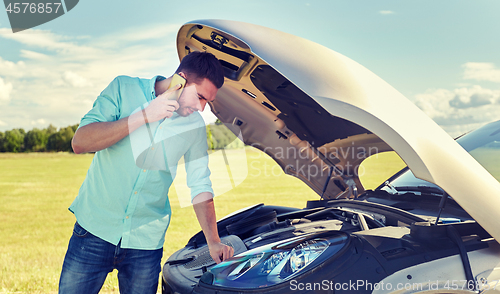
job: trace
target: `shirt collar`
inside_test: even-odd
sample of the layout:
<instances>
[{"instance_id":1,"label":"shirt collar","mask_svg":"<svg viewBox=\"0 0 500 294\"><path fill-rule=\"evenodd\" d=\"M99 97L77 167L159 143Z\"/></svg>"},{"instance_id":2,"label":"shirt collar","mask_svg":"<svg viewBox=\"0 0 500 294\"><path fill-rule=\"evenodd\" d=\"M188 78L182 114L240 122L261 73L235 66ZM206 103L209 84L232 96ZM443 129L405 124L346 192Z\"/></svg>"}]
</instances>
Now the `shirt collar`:
<instances>
[{"instance_id":1,"label":"shirt collar","mask_svg":"<svg viewBox=\"0 0 500 294\"><path fill-rule=\"evenodd\" d=\"M165 77L160 75L155 75L150 81L150 90L152 95L152 99L156 98L155 87L156 82L158 82L166 79Z\"/></svg>"}]
</instances>

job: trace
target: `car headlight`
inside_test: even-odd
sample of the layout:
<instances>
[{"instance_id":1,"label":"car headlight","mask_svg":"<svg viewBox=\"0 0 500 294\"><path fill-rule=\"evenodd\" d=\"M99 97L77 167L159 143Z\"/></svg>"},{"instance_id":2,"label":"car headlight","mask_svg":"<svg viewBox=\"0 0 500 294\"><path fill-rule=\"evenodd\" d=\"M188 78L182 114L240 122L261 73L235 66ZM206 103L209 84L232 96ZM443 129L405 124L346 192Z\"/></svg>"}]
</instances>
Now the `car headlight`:
<instances>
[{"instance_id":1,"label":"car headlight","mask_svg":"<svg viewBox=\"0 0 500 294\"><path fill-rule=\"evenodd\" d=\"M346 234L337 232L322 233L310 235L306 235L290 239L285 242L282 241L263 246L240 254L227 261L221 263L210 269L211 284L220 286L238 288L250 288L270 286L276 284L289 280L305 271L306 268L311 268L331 257L338 252L348 243ZM207 281L203 276L201 280Z\"/></svg>"}]
</instances>

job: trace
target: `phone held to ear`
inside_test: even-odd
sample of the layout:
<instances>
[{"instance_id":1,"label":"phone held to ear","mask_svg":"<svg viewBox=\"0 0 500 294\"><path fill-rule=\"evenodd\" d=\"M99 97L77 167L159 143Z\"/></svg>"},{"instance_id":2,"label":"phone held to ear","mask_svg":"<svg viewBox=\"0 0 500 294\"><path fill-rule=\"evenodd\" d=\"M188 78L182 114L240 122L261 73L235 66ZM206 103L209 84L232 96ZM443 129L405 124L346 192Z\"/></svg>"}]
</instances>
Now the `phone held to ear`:
<instances>
[{"instance_id":1,"label":"phone held to ear","mask_svg":"<svg viewBox=\"0 0 500 294\"><path fill-rule=\"evenodd\" d=\"M174 74L168 88L169 89L176 86L176 85L181 84L181 88L172 94L169 98L169 100L178 100L183 90L186 83L186 79L185 79L181 76L177 74Z\"/></svg>"}]
</instances>

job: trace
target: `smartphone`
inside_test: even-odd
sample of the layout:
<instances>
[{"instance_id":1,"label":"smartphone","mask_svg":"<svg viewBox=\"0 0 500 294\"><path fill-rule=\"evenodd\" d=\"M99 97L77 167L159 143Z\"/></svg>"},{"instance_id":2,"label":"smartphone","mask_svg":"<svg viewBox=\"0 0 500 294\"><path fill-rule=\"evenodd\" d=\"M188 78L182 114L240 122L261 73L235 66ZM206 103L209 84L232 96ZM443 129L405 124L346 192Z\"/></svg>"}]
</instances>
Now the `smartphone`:
<instances>
[{"instance_id":1,"label":"smartphone","mask_svg":"<svg viewBox=\"0 0 500 294\"><path fill-rule=\"evenodd\" d=\"M171 100L178 100L183 90L186 83L186 79L185 79L181 76L177 74L174 74L168 88L169 89L176 86L176 85L181 84L181 88L174 93L168 98Z\"/></svg>"}]
</instances>

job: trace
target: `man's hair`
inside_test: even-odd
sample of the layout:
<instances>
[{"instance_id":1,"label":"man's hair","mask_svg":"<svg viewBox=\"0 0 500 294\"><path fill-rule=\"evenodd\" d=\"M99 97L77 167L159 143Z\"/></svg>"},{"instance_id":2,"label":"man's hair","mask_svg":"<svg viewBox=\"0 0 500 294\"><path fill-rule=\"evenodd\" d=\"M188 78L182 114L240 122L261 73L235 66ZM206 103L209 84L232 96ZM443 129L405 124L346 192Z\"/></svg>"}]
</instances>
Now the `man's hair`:
<instances>
[{"instance_id":1,"label":"man's hair","mask_svg":"<svg viewBox=\"0 0 500 294\"><path fill-rule=\"evenodd\" d=\"M188 79L198 82L206 78L214 84L217 88L221 88L224 82L224 72L222 66L217 58L213 54L206 52L200 52L196 51L192 52L184 57L176 71L176 73L183 72L187 75Z\"/></svg>"}]
</instances>

